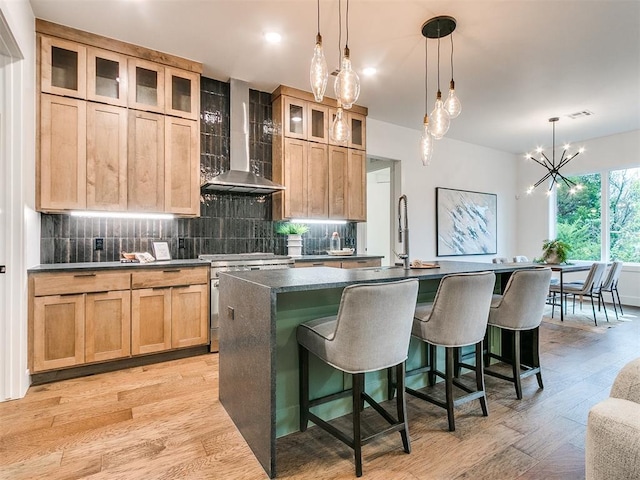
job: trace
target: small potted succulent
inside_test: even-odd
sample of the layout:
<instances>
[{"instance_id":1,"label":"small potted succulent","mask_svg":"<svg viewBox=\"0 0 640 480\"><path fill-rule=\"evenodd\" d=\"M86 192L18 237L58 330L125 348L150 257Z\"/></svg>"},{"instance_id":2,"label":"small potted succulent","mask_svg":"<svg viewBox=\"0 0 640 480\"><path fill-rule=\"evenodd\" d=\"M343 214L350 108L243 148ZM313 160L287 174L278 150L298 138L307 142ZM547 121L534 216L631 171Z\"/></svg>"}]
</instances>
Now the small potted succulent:
<instances>
[{"instance_id":1,"label":"small potted succulent","mask_svg":"<svg viewBox=\"0 0 640 480\"><path fill-rule=\"evenodd\" d=\"M549 264L558 264L565 263L572 248L568 243L558 239L552 240L548 239L544 241L542 248L543 250L542 260Z\"/></svg>"},{"instance_id":2,"label":"small potted succulent","mask_svg":"<svg viewBox=\"0 0 640 480\"><path fill-rule=\"evenodd\" d=\"M303 234L309 231L309 227L305 224L287 223L281 223L276 228L277 233L287 235L288 256L302 256L302 234Z\"/></svg>"}]
</instances>

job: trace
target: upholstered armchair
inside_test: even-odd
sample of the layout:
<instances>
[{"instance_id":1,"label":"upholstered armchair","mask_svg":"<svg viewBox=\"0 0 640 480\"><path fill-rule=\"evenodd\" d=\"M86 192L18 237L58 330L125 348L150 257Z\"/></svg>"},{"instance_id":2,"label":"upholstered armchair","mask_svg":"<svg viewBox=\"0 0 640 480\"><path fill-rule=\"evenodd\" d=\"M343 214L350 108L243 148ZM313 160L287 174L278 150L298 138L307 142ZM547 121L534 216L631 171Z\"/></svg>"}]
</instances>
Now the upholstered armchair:
<instances>
[{"instance_id":1,"label":"upholstered armchair","mask_svg":"<svg viewBox=\"0 0 640 480\"><path fill-rule=\"evenodd\" d=\"M635 479L640 479L640 358L629 363L620 371L615 380L609 398L597 404L589 410L586 439L586 480Z\"/></svg>"}]
</instances>

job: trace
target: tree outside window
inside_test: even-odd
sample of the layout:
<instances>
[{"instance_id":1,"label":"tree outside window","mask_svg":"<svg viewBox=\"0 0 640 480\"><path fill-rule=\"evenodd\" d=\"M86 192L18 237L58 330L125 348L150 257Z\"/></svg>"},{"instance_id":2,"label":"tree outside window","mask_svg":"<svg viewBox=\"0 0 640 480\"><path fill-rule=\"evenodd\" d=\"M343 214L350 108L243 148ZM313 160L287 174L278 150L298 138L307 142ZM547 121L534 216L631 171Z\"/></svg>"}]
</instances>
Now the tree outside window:
<instances>
[{"instance_id":1,"label":"tree outside window","mask_svg":"<svg viewBox=\"0 0 640 480\"><path fill-rule=\"evenodd\" d=\"M610 171L606 177L608 188L603 192L601 174L591 174L567 177L584 188L571 195L568 188L558 188L557 193L557 238L571 244L570 260L600 260L603 234L609 237L609 260L620 260L627 262L640 263L640 168ZM608 214L609 220L607 225L602 224L601 197L604 193L609 210Z\"/></svg>"}]
</instances>

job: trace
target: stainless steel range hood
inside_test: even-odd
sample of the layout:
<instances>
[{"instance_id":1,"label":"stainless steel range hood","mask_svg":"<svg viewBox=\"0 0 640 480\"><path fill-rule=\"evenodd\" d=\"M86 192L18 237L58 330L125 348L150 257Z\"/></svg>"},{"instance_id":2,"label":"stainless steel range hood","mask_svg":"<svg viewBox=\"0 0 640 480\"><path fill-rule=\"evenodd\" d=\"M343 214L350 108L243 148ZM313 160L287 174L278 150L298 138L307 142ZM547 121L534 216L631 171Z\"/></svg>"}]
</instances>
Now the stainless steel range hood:
<instances>
[{"instance_id":1,"label":"stainless steel range hood","mask_svg":"<svg viewBox=\"0 0 640 480\"><path fill-rule=\"evenodd\" d=\"M230 79L230 170L208 180L200 187L203 192L216 192L245 193L265 195L286 189L285 187L250 172L249 145L249 88L246 82L235 79Z\"/></svg>"}]
</instances>

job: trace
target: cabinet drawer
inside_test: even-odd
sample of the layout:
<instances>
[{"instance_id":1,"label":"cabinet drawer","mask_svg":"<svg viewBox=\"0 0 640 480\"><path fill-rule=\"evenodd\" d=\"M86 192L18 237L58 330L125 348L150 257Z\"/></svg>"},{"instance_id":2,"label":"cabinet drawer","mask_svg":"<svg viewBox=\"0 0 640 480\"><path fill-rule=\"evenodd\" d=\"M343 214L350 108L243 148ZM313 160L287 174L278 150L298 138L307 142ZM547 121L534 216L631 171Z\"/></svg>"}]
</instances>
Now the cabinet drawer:
<instances>
[{"instance_id":1,"label":"cabinet drawer","mask_svg":"<svg viewBox=\"0 0 640 480\"><path fill-rule=\"evenodd\" d=\"M295 267L297 268L316 267L321 266L337 268L341 268L341 262L338 260L328 260L326 261L315 261L295 262Z\"/></svg>"},{"instance_id":2,"label":"cabinet drawer","mask_svg":"<svg viewBox=\"0 0 640 480\"><path fill-rule=\"evenodd\" d=\"M381 266L381 259L362 259L360 260L356 260L342 261L342 268L347 269L356 268L377 267Z\"/></svg>"},{"instance_id":3,"label":"cabinet drawer","mask_svg":"<svg viewBox=\"0 0 640 480\"><path fill-rule=\"evenodd\" d=\"M174 268L168 267L164 269L141 271L132 273L132 289L188 285L199 284L206 284L208 281L208 275L209 267L188 268Z\"/></svg>"},{"instance_id":4,"label":"cabinet drawer","mask_svg":"<svg viewBox=\"0 0 640 480\"><path fill-rule=\"evenodd\" d=\"M34 292L34 296L39 296L69 294L100 292L119 290L128 290L130 287L130 272L98 272L93 271L79 272L51 273L46 273L35 275L33 280Z\"/></svg>"}]
</instances>

